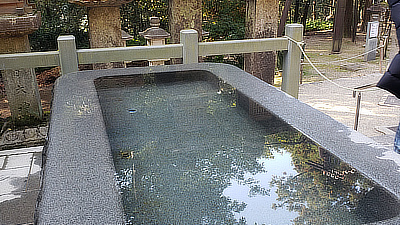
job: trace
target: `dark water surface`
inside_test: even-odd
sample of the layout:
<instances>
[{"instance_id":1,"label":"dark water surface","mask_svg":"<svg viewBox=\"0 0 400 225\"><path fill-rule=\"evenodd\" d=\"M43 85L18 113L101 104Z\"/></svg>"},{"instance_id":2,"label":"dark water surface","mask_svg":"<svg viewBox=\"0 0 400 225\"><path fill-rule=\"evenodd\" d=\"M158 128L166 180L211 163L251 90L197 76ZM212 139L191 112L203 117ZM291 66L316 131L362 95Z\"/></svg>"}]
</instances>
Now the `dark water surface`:
<instances>
[{"instance_id":1,"label":"dark water surface","mask_svg":"<svg viewBox=\"0 0 400 225\"><path fill-rule=\"evenodd\" d=\"M389 209L388 204L399 204L383 190L364 178L353 169L278 119L269 115L235 90L222 82L210 82L199 79L188 81L182 80L164 83L154 82L154 77L143 77L125 81L129 85L111 85L107 88L102 87L98 91L112 150L117 173L116 178L121 191L128 224L311 224L359 224L381 220L395 216L396 212Z\"/></svg>"}]
</instances>

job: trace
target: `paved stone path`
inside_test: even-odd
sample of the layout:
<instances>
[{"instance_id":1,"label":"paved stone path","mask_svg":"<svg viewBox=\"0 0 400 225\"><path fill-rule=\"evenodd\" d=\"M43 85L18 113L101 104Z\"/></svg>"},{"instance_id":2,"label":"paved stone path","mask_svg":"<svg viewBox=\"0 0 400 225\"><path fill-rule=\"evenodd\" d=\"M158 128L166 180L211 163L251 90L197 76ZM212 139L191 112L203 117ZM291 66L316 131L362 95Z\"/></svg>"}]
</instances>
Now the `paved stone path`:
<instances>
[{"instance_id":1,"label":"paved stone path","mask_svg":"<svg viewBox=\"0 0 400 225\"><path fill-rule=\"evenodd\" d=\"M0 224L33 224L34 212L37 198L40 186L41 154L43 147L33 147L27 148L0 151Z\"/></svg>"},{"instance_id":2,"label":"paved stone path","mask_svg":"<svg viewBox=\"0 0 400 225\"><path fill-rule=\"evenodd\" d=\"M399 100L386 91L375 87L370 89L366 92L361 94L361 102L358 131L391 149L393 145L394 135L394 129L398 126L400 119L400 109ZM355 123L356 104L357 99L353 97L353 92L345 89L340 88L326 81L301 85L299 96L299 100L321 111L347 126L353 128ZM335 82L343 86L354 88L370 84L376 84L382 75L380 74L372 74L359 77L337 79Z\"/></svg>"}]
</instances>

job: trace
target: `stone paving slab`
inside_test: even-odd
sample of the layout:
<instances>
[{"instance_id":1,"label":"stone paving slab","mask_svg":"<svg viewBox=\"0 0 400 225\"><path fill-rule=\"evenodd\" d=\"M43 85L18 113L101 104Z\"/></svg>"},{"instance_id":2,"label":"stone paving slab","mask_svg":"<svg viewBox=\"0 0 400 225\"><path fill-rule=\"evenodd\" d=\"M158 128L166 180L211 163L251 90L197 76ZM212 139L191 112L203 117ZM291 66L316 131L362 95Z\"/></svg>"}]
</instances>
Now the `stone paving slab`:
<instances>
[{"instance_id":1,"label":"stone paving slab","mask_svg":"<svg viewBox=\"0 0 400 225\"><path fill-rule=\"evenodd\" d=\"M31 160L32 160L33 154L34 153L27 153L25 154L15 155L7 156L5 162L5 166L4 170L7 171L13 169L24 168L24 167L29 169ZM29 162L29 164L25 164L28 162Z\"/></svg>"},{"instance_id":2,"label":"stone paving slab","mask_svg":"<svg viewBox=\"0 0 400 225\"><path fill-rule=\"evenodd\" d=\"M0 151L0 224L33 224L34 220L34 213L40 186L41 156L42 146L36 147L10 150Z\"/></svg>"},{"instance_id":3,"label":"stone paving slab","mask_svg":"<svg viewBox=\"0 0 400 225\"><path fill-rule=\"evenodd\" d=\"M41 153L43 148L43 146L38 146L36 147L23 148L8 150L1 150L0 153L0 157L4 156L15 155L23 154L28 153Z\"/></svg>"},{"instance_id":4,"label":"stone paving slab","mask_svg":"<svg viewBox=\"0 0 400 225\"><path fill-rule=\"evenodd\" d=\"M0 169L4 169L2 168L5 167L5 162L6 156L0 156Z\"/></svg>"}]
</instances>

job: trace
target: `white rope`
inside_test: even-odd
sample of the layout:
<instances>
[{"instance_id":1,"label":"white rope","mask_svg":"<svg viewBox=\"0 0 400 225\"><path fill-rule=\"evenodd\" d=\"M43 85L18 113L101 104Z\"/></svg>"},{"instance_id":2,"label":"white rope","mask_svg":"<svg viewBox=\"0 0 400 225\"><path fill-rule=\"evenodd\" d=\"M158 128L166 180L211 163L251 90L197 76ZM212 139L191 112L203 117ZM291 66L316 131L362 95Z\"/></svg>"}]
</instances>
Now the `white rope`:
<instances>
[{"instance_id":1,"label":"white rope","mask_svg":"<svg viewBox=\"0 0 400 225\"><path fill-rule=\"evenodd\" d=\"M365 52L361 54L351 57L339 60L326 62L326 63L321 62L319 63L313 63L319 65L328 64L332 64L334 63L346 61L356 58L366 55L372 52L376 51L381 48L383 48L387 45L386 44L388 38L385 38L384 43L382 46L378 46L378 47L371 50L367 52Z\"/></svg>"},{"instance_id":2,"label":"white rope","mask_svg":"<svg viewBox=\"0 0 400 225\"><path fill-rule=\"evenodd\" d=\"M326 80L327 81L340 88L354 92L362 92L375 91L378 89L366 90L361 90L353 88L346 87L339 84L333 81L323 74L320 71L310 59L302 47L304 44L304 42L299 42L291 38L292 37L284 36L290 41L296 44L297 45L307 61L318 74L320 76ZM377 49L381 47L381 46L377 48ZM376 49L373 50L376 51ZM365 52L364 54L366 54Z\"/></svg>"}]
</instances>

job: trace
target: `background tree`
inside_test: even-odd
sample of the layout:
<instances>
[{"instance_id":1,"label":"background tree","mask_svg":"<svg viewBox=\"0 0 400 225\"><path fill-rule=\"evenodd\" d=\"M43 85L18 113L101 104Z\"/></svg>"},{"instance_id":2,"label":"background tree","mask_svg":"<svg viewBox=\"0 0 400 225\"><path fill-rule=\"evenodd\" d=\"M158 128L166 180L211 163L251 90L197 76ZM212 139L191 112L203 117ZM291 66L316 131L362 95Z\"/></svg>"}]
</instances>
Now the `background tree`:
<instances>
[{"instance_id":1,"label":"background tree","mask_svg":"<svg viewBox=\"0 0 400 225\"><path fill-rule=\"evenodd\" d=\"M352 37L352 36L353 14L354 4L355 4L354 0L346 0L345 12L344 25L344 33L343 31L344 37L348 38Z\"/></svg>"},{"instance_id":2,"label":"background tree","mask_svg":"<svg viewBox=\"0 0 400 225\"><path fill-rule=\"evenodd\" d=\"M31 48L35 51L42 51L57 50L57 38L61 35L73 34L75 36L78 48L89 48L89 40L87 30L88 21L87 18L86 9L83 7L68 3L68 0L60 0L56 1L50 0L35 0L37 10L41 12L42 20L42 24L38 31L30 35Z\"/></svg>"}]
</instances>

